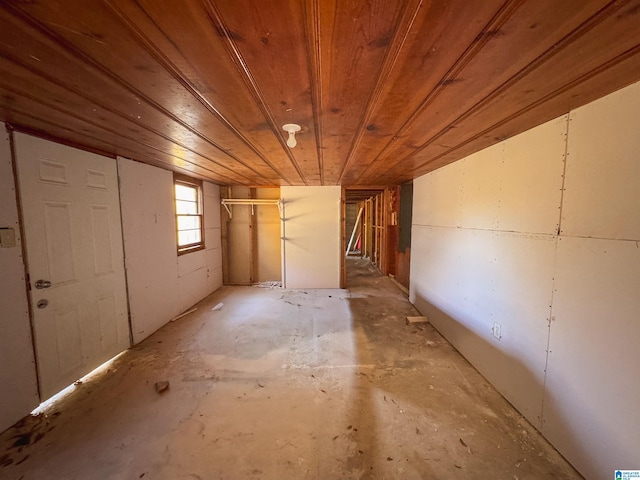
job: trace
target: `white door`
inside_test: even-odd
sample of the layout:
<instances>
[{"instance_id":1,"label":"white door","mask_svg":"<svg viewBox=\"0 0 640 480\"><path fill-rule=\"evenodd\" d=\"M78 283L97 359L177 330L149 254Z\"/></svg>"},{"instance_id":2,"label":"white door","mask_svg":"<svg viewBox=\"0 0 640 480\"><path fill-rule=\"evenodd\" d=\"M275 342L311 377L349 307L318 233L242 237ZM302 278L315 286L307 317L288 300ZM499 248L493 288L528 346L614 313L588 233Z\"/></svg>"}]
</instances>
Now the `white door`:
<instances>
[{"instance_id":1,"label":"white door","mask_svg":"<svg viewBox=\"0 0 640 480\"><path fill-rule=\"evenodd\" d=\"M130 346L120 215L116 160L22 134L16 132L14 136L30 286L35 342L41 394L43 401Z\"/></svg>"}]
</instances>

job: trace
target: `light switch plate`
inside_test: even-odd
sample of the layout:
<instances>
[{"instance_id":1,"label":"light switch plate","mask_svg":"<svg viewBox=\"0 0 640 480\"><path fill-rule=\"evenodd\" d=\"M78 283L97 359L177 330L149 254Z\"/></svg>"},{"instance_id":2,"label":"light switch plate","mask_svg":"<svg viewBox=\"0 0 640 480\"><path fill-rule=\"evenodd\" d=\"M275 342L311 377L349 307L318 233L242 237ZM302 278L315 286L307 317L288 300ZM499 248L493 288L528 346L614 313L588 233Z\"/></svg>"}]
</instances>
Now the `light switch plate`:
<instances>
[{"instance_id":1,"label":"light switch plate","mask_svg":"<svg viewBox=\"0 0 640 480\"><path fill-rule=\"evenodd\" d=\"M0 228L0 247L5 248L10 248L16 246L15 231L13 228Z\"/></svg>"}]
</instances>

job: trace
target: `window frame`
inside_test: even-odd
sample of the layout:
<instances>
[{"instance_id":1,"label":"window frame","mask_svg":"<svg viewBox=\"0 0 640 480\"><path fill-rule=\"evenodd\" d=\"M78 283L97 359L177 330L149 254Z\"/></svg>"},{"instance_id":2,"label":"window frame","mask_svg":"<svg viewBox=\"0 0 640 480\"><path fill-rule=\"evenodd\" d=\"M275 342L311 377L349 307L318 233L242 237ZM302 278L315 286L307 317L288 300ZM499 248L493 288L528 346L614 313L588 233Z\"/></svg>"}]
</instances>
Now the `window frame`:
<instances>
[{"instance_id":1,"label":"window frame","mask_svg":"<svg viewBox=\"0 0 640 480\"><path fill-rule=\"evenodd\" d=\"M199 180L186 176L174 173L173 182L173 199L176 227L176 239L177 255L179 256L205 249L204 226L203 182ZM179 229L179 217L199 217L200 242L198 242L180 246L180 232L188 229ZM178 185L194 188L196 192L196 196L197 214L182 214L178 213L176 189Z\"/></svg>"}]
</instances>

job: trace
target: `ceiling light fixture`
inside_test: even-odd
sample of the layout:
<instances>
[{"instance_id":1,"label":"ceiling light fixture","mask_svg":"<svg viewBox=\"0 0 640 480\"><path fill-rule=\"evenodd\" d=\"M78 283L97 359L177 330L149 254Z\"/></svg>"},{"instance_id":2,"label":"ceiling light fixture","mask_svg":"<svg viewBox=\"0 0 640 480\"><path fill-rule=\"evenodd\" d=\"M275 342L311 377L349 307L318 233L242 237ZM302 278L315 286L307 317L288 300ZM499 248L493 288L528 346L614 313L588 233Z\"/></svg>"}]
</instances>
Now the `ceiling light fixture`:
<instances>
[{"instance_id":1,"label":"ceiling light fixture","mask_svg":"<svg viewBox=\"0 0 640 480\"><path fill-rule=\"evenodd\" d=\"M285 124L282 128L289 134L288 138L286 142L287 144L290 148L294 148L297 144L296 138L295 137L295 133L299 132L301 129L300 125L294 124Z\"/></svg>"}]
</instances>

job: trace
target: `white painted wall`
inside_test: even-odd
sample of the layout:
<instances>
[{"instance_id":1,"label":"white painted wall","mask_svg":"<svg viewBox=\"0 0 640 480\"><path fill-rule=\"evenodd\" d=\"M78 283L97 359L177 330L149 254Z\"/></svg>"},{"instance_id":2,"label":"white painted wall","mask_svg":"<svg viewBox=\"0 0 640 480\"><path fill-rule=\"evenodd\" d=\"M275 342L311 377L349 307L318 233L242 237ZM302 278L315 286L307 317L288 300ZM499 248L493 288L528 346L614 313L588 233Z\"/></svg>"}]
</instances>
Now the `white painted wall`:
<instances>
[{"instance_id":1,"label":"white painted wall","mask_svg":"<svg viewBox=\"0 0 640 480\"><path fill-rule=\"evenodd\" d=\"M4 430L34 409L39 403L36 372L29 317L20 234L9 138L3 124L0 123L0 228L14 228L16 243L15 247L0 247L0 269L2 276L0 283L0 431Z\"/></svg>"},{"instance_id":2,"label":"white painted wall","mask_svg":"<svg viewBox=\"0 0 640 480\"><path fill-rule=\"evenodd\" d=\"M613 469L640 469L640 431L637 420L640 416L640 239L640 157L640 82L570 113L568 154L560 236L558 241L556 279L552 314L555 318L551 330L545 399L543 432L554 443L561 446L565 456L579 466L588 478L609 478Z\"/></svg>"},{"instance_id":3,"label":"white painted wall","mask_svg":"<svg viewBox=\"0 0 640 480\"><path fill-rule=\"evenodd\" d=\"M177 315L222 285L222 270L220 232L219 186L204 182L205 250L178 257L176 253L172 173L119 157L118 161L123 219L123 230L130 303L135 343L141 341ZM39 403L36 372L28 310L17 208L9 139L4 130L0 137L0 227L10 227L15 229L16 247L0 248L0 269L3 274L0 291L0 431L9 427L36 407Z\"/></svg>"},{"instance_id":4,"label":"white painted wall","mask_svg":"<svg viewBox=\"0 0 640 480\"><path fill-rule=\"evenodd\" d=\"M204 221L205 230L206 262L207 275L206 282L206 289L200 297L200 299L221 287L223 283L222 268L221 224L220 195L220 190L219 186L205 181L203 187L204 193L204 212L205 216Z\"/></svg>"},{"instance_id":5,"label":"white painted wall","mask_svg":"<svg viewBox=\"0 0 640 480\"><path fill-rule=\"evenodd\" d=\"M164 325L171 319L191 306L222 285L220 236L219 191L218 186L204 183L205 241L206 249L177 257L176 248L173 173L158 168L118 157L126 269L134 343L138 343Z\"/></svg>"},{"instance_id":6,"label":"white painted wall","mask_svg":"<svg viewBox=\"0 0 640 480\"><path fill-rule=\"evenodd\" d=\"M205 229L205 250L194 252L177 257L178 267L178 290L179 294L178 303L180 311L184 311L217 289L222 285L222 266L220 216L220 197L219 186L204 181L203 186L203 200L205 217L204 221Z\"/></svg>"},{"instance_id":7,"label":"white painted wall","mask_svg":"<svg viewBox=\"0 0 640 480\"><path fill-rule=\"evenodd\" d=\"M640 141L636 132L640 119L640 84L636 84L538 127L415 180L411 270L411 300L477 369L503 393L587 478L608 478L615 469L637 468L640 434L634 419L640 415L640 363L636 360L640 344L640 247L640 193ZM501 325L500 340L492 336L494 321Z\"/></svg>"},{"instance_id":8,"label":"white painted wall","mask_svg":"<svg viewBox=\"0 0 640 480\"><path fill-rule=\"evenodd\" d=\"M341 247L341 186L311 186L295 187L283 186L280 191L284 206L284 219L282 227L283 243L283 283L286 288L340 288Z\"/></svg>"}]
</instances>

